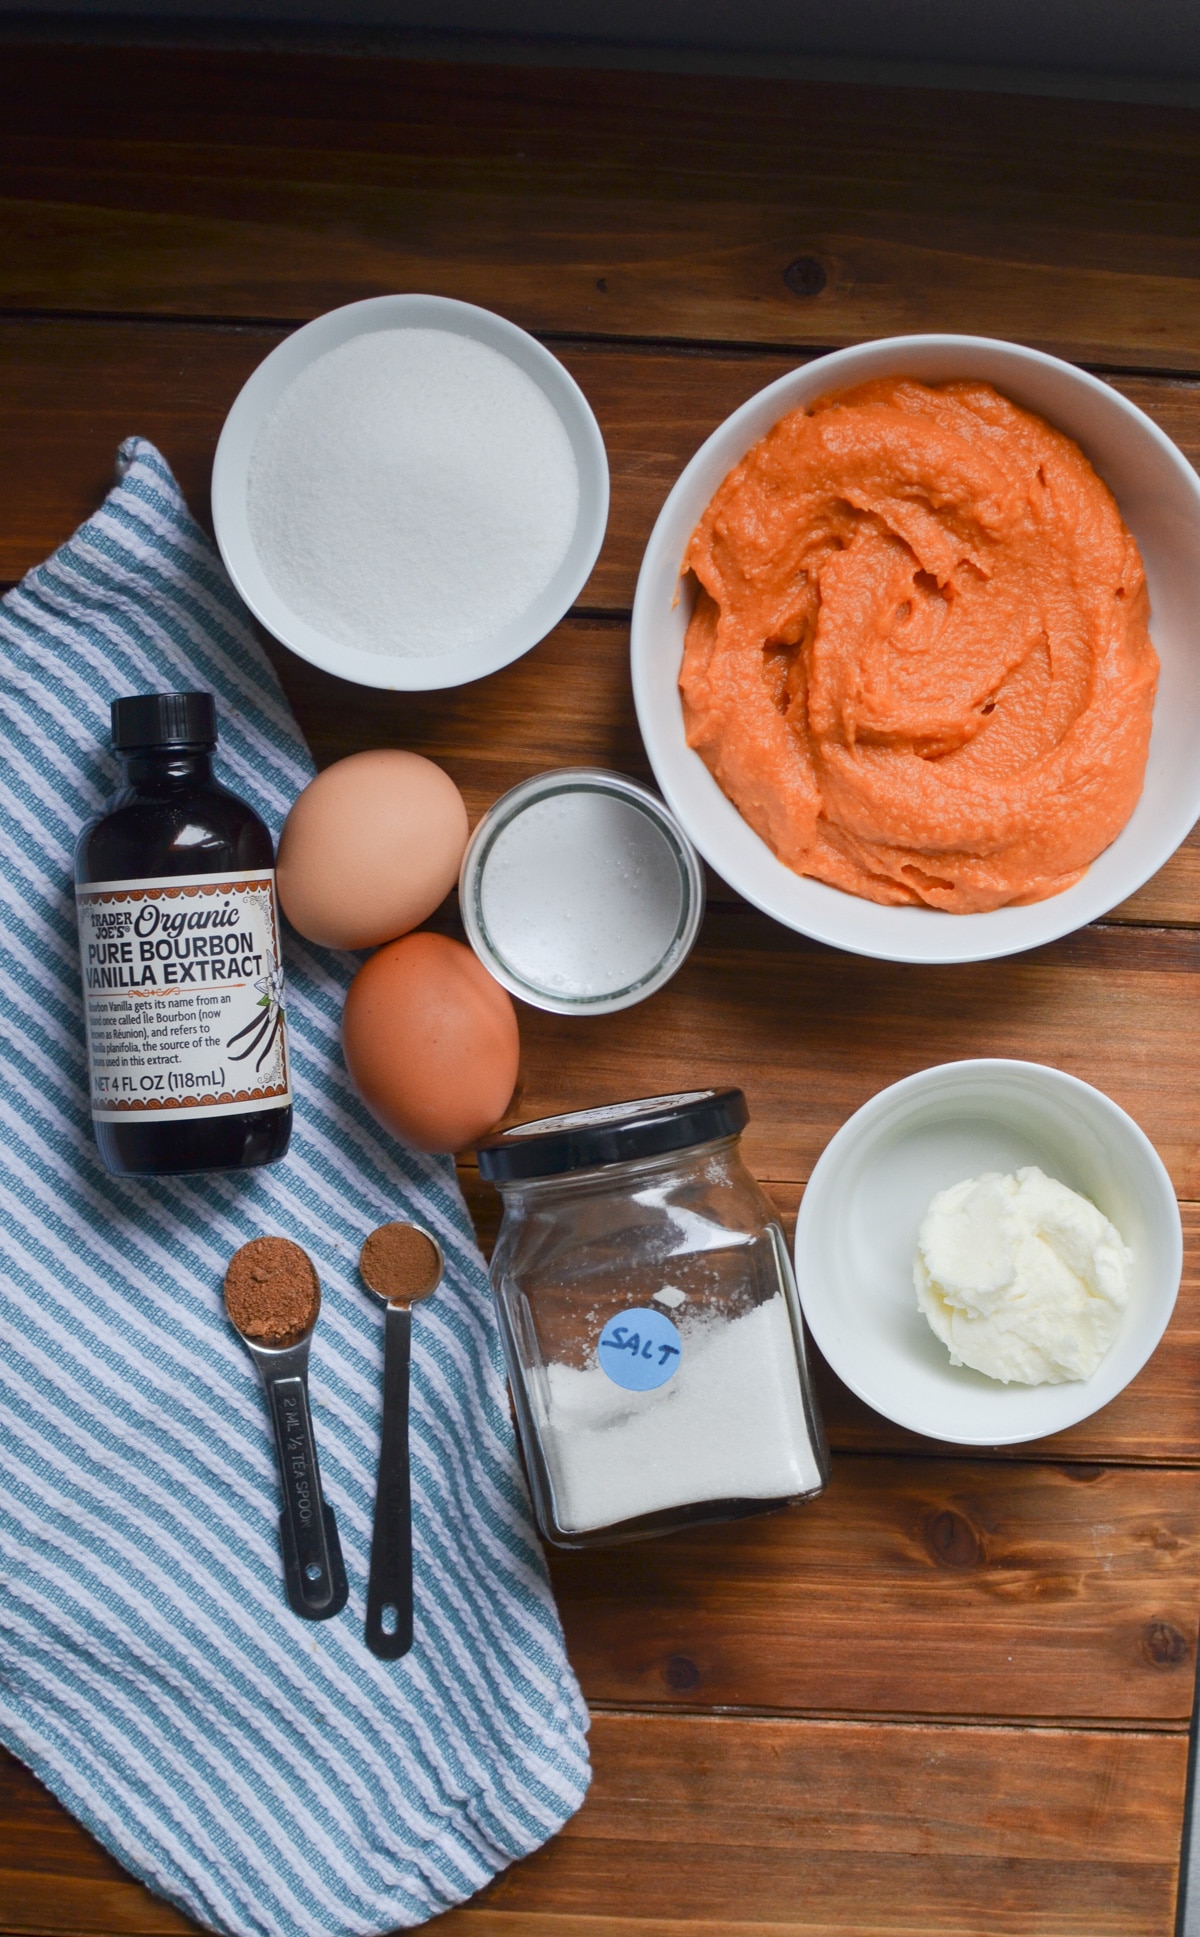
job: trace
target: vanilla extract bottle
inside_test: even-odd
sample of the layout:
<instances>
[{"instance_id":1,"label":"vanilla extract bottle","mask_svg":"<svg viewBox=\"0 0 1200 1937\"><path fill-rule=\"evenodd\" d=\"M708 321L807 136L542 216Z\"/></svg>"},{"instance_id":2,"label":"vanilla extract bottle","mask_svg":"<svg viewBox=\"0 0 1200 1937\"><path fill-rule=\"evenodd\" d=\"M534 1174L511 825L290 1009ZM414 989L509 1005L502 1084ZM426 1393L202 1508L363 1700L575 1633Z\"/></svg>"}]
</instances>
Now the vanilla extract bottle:
<instances>
[{"instance_id":1,"label":"vanilla extract bottle","mask_svg":"<svg viewBox=\"0 0 1200 1937\"><path fill-rule=\"evenodd\" d=\"M103 815L83 828L76 847L75 872L92 1115L99 1152L107 1170L116 1175L162 1175L252 1168L283 1157L291 1135L292 1108L272 839L252 807L214 779L212 763L218 732L212 694L191 692L132 696L112 702L112 739L124 765L123 784Z\"/></svg>"}]
</instances>

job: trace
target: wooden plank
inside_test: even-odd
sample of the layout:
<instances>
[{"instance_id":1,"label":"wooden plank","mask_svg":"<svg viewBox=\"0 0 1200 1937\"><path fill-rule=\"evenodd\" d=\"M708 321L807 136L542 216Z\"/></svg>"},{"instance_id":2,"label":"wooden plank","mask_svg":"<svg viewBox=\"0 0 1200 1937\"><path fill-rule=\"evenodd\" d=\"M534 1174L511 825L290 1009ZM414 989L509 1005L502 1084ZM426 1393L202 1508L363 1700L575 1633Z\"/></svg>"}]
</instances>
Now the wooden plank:
<instances>
[{"instance_id":1,"label":"wooden plank","mask_svg":"<svg viewBox=\"0 0 1200 1937\"><path fill-rule=\"evenodd\" d=\"M0 306L289 320L392 288L430 288L500 308L533 329L813 346L936 327L1028 339L1083 359L1141 367L1200 368L1200 240L1196 237L1197 125L1186 113L1148 107L693 77L448 67L390 59L164 50L6 47L2 84ZM820 264L820 293L794 296L783 271L800 257ZM139 101L136 127L114 117L113 102Z\"/></svg>"},{"instance_id":2,"label":"wooden plank","mask_svg":"<svg viewBox=\"0 0 1200 1937\"><path fill-rule=\"evenodd\" d=\"M226 410L255 364L282 338L279 331L85 322L0 322L0 444L20 455L0 476L0 582L16 578L50 552L98 503L108 485L116 445L133 430L153 438L169 457L191 506L207 524L211 458ZM274 649L299 717L322 764L358 747L394 741L414 746L450 767L475 817L506 787L541 767L567 762L615 765L650 778L628 691L628 634L622 626L572 619L526 661L454 694L392 695L351 688ZM630 352L572 344L559 350L597 409L612 465L612 508L605 548L579 603L619 614L630 603L644 544L671 482L706 434L748 395L795 362L757 355ZM1193 836L1146 887L1115 912L1114 919L1147 924L1200 923L1200 838ZM1156 379L1121 385L1194 457L1200 455L1200 386ZM548 728L543 700L551 684L563 697ZM714 894L727 899L730 891L714 879Z\"/></svg>"},{"instance_id":3,"label":"wooden plank","mask_svg":"<svg viewBox=\"0 0 1200 1937\"><path fill-rule=\"evenodd\" d=\"M1200 1582L1200 1501L1194 1474L1154 1468L1084 1467L837 1455L831 1485L817 1501L784 1512L623 1548L553 1554L552 1573L571 1658L589 1702L832 1713L1185 1723L1191 1709Z\"/></svg>"},{"instance_id":4,"label":"wooden plank","mask_svg":"<svg viewBox=\"0 0 1200 1937\"><path fill-rule=\"evenodd\" d=\"M23 459L0 484L0 575L43 554L101 494L116 437L143 428L167 447L199 509L218 423L238 384L279 332L107 323L102 311L291 320L381 288L430 285L499 307L543 331L756 343L780 355L561 344L596 405L614 458L614 523L585 600L609 617L571 620L533 658L483 689L421 701L356 692L286 661L288 686L323 758L388 739L423 746L459 776L475 812L525 772L578 759L645 769L628 695L624 611L648 526L674 474L713 422L808 348L901 327L963 327L1022 337L1104 363L1200 370L1197 123L1144 110L621 77L470 73L394 62L90 50L8 51L0 81L0 195L8 196L0 304L85 311L92 322L12 324L0 380L0 420ZM671 1712L596 1717L597 1787L577 1823L442 1927L476 1937L688 1937L809 1932L1101 1937L1170 1927L1195 1641L1197 1515L1190 1472L1081 1465L1084 1456L1195 1460L1195 1276L1162 1353L1104 1419L1046 1449L1070 1461L938 1458L830 1393L838 1469L827 1498L798 1513L616 1553L555 1558L571 1643L591 1697ZM666 998L600 1029L525 1014L524 1113L704 1079L697 1066L747 1080L757 1116L747 1153L789 1206L828 1134L880 1082L955 1053L1032 1054L1077 1069L1134 1109L1165 1152L1180 1190L1200 1187L1184 1070L1195 1066L1200 849L1188 847L1119 916L1147 932L1100 928L1021 961L934 974L851 962L788 937L717 895L702 948ZM191 1927L133 1883L12 1764L0 1766L0 1925L13 1932L167 1932ZM685 1713L707 1703L815 1711L1076 1718L1078 1730L719 1718ZM1193 386L1135 378L1126 385L1194 456L1200 419ZM781 268L801 253L821 262L826 288L808 299L787 291ZM140 103L135 124L113 116L121 99Z\"/></svg>"},{"instance_id":5,"label":"wooden plank","mask_svg":"<svg viewBox=\"0 0 1200 1937\"><path fill-rule=\"evenodd\" d=\"M1200 1205L1183 1204L1184 1268L1178 1303L1163 1338L1147 1365L1118 1397L1092 1417L1053 1437L1012 1447L980 1449L971 1456L1024 1461L1032 1458L1114 1463L1153 1463L1200 1467ZM919 1436L882 1418L842 1384L810 1341L814 1370L830 1445L836 1451L932 1454L937 1451L958 1458L962 1450ZM502 1215L499 1195L470 1161L459 1161L459 1178L484 1254L490 1256ZM802 1184L763 1179L764 1188L780 1214L790 1245Z\"/></svg>"},{"instance_id":6,"label":"wooden plank","mask_svg":"<svg viewBox=\"0 0 1200 1937\"><path fill-rule=\"evenodd\" d=\"M395 694L354 687L303 662L262 635L319 767L366 747L397 743L423 753L448 769L463 792L472 822L508 788L535 772L567 765L611 766L654 784L635 714L629 676L629 633L623 618L572 614L528 655L484 680L444 692ZM1150 882L1106 917L1113 922L1144 926L1200 926L1200 827L1196 827ZM737 902L733 891L709 870L709 901ZM590 596L605 566L604 555L585 596ZM547 712L547 693L554 694L553 712Z\"/></svg>"},{"instance_id":7,"label":"wooden plank","mask_svg":"<svg viewBox=\"0 0 1200 1937\"><path fill-rule=\"evenodd\" d=\"M668 987L635 1008L603 1018L557 1017L520 1005L522 1052L514 1115L525 1118L694 1087L738 1085L745 1088L752 1116L742 1143L749 1166L759 1178L803 1183L828 1140L853 1111L888 1084L932 1064L981 1056L1022 1058L1061 1067L1106 1092L1138 1121L1161 1154L1181 1198L1200 1198L1200 1148L1192 1073L1200 1063L1200 937L1193 931L1090 927L1047 947L994 962L929 967L871 962L808 942L746 908L710 905L696 950Z\"/></svg>"},{"instance_id":8,"label":"wooden plank","mask_svg":"<svg viewBox=\"0 0 1200 1937\"><path fill-rule=\"evenodd\" d=\"M727 1848L874 1851L888 1855L1080 1862L1103 1855L1118 1863L1171 1866L1177 1856L1175 1824L1184 1759L1181 1737L1150 1733L828 1722L597 1712L591 1729L594 1781L584 1808L563 1830L560 1841L624 1842L635 1822L638 1840L670 1849L698 1848L706 1821ZM1027 1771L1040 1762L1043 1778L1035 1787Z\"/></svg>"},{"instance_id":9,"label":"wooden plank","mask_svg":"<svg viewBox=\"0 0 1200 1937\"><path fill-rule=\"evenodd\" d=\"M1158 1937L1171 1925L1184 1759L1179 1738L766 1722L603 1715L593 1721L596 1779L582 1811L546 1850L502 1876L474 1905L439 1922L447 1937L508 1937L543 1930L556 1937L752 1937L756 1933L881 1937L903 1931L930 1937L1049 1937L1141 1932Z\"/></svg>"},{"instance_id":10,"label":"wooden plank","mask_svg":"<svg viewBox=\"0 0 1200 1937\"><path fill-rule=\"evenodd\" d=\"M544 1851L505 1873L467 1908L435 1922L445 1937L502 1937L525 1930L584 1937L680 1935L683 1923L712 1937L761 1931L859 1933L921 1930L932 1937L1028 1936L1020 1915L1036 1914L1039 1937L1157 1937L1170 1923L1186 1757L1186 1739L1173 1734L797 1721L598 1713L592 1726L593 1784L582 1811ZM176 1933L196 1927L124 1874L19 1764L0 1756L0 1882L5 1930L32 1933Z\"/></svg>"},{"instance_id":11,"label":"wooden plank","mask_svg":"<svg viewBox=\"0 0 1200 1937\"><path fill-rule=\"evenodd\" d=\"M1146 1366L1117 1398L1090 1418L1050 1438L992 1451L988 1456L1021 1460L1038 1457L1089 1462L1148 1461L1200 1467L1200 1205L1183 1204L1184 1270L1178 1303L1163 1339ZM845 1451L932 1452L938 1444L882 1419L844 1386L814 1348L816 1376L831 1446ZM771 1184L767 1190L783 1211L790 1203L793 1217L799 1189ZM945 1447L947 1453L956 1457L962 1449Z\"/></svg>"},{"instance_id":12,"label":"wooden plank","mask_svg":"<svg viewBox=\"0 0 1200 1937\"><path fill-rule=\"evenodd\" d=\"M29 1868L0 1867L1 1929L6 1937L174 1937L202 1929L113 1865L115 1878L101 1882L67 1876L48 1878L37 1865L38 1858L30 1852L26 1857Z\"/></svg>"},{"instance_id":13,"label":"wooden plank","mask_svg":"<svg viewBox=\"0 0 1200 1937\"><path fill-rule=\"evenodd\" d=\"M0 441L20 457L0 477L0 581L13 581L41 559L93 510L110 481L113 453L122 438L136 432L155 440L172 464L193 510L211 532L209 489L213 453L225 415L246 378L287 332L247 327L0 318ZM806 360L802 355L623 347L560 341L552 346L582 387L598 416L613 474L609 525L602 558L577 603L625 616L632 604L642 554L661 505L681 470L707 436L749 396ZM1200 462L1200 384L1163 378L1129 378L1114 383L1170 435L1193 464Z\"/></svg>"},{"instance_id":14,"label":"wooden plank","mask_svg":"<svg viewBox=\"0 0 1200 1937\"><path fill-rule=\"evenodd\" d=\"M42 558L92 511L108 484L116 445L134 430L152 438L167 455L195 512L211 531L209 488L213 454L224 416L251 370L285 337L283 330L50 319L32 321L0 320L0 440L22 458L0 477L0 580L14 580ZM748 396L797 364L798 357L630 350L560 341L553 346L593 403L606 443L613 478L609 525L602 557L578 602L582 607L628 614L646 541L670 486L701 441ZM1162 389L1162 407L1200 432L1200 394L1191 413L1174 396L1192 387L1163 381L1144 385L1152 399Z\"/></svg>"}]
</instances>

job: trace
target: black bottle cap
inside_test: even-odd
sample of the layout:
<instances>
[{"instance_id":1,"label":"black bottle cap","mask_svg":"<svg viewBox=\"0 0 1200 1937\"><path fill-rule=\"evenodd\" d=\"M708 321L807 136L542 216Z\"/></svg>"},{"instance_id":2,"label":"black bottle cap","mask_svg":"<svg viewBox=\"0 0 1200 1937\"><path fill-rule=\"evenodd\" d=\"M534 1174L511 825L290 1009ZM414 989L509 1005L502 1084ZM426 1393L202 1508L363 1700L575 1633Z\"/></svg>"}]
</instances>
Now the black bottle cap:
<instances>
[{"instance_id":1,"label":"black bottle cap","mask_svg":"<svg viewBox=\"0 0 1200 1937\"><path fill-rule=\"evenodd\" d=\"M214 747L218 738L214 697L206 691L141 695L119 698L111 703L112 743L117 751L147 750L175 747Z\"/></svg>"},{"instance_id":2,"label":"black bottle cap","mask_svg":"<svg viewBox=\"0 0 1200 1937\"><path fill-rule=\"evenodd\" d=\"M481 1175L497 1184L568 1173L579 1169L665 1154L740 1133L750 1115L741 1089L684 1092L570 1113L516 1125L482 1141L476 1149Z\"/></svg>"}]
</instances>

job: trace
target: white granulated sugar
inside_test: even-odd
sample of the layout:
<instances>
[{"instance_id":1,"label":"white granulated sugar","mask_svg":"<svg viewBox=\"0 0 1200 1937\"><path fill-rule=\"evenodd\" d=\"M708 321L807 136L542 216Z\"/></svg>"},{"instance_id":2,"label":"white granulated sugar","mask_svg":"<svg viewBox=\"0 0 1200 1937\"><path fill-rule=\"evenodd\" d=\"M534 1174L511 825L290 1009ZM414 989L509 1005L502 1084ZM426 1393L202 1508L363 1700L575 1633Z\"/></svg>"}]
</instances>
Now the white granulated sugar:
<instances>
[{"instance_id":1,"label":"white granulated sugar","mask_svg":"<svg viewBox=\"0 0 1200 1937\"><path fill-rule=\"evenodd\" d=\"M248 472L248 517L253 544L272 586L294 614L342 645L390 656L439 655L489 639L527 610L563 562L576 524L579 495L578 471L567 430L535 381L499 352L468 337L415 327L360 335L317 359L285 391L259 432Z\"/></svg>"},{"instance_id":2,"label":"white granulated sugar","mask_svg":"<svg viewBox=\"0 0 1200 1937\"><path fill-rule=\"evenodd\" d=\"M777 1295L736 1319L711 1321L684 1333L681 1367L666 1385L640 1394L617 1386L597 1363L582 1369L554 1362L546 1368L541 1436L552 1483L558 1524L566 1532L585 1532L677 1506L722 1499L782 1499L816 1491L821 1478L799 1388L790 1318L783 1295Z\"/></svg>"},{"instance_id":3,"label":"white granulated sugar","mask_svg":"<svg viewBox=\"0 0 1200 1937\"><path fill-rule=\"evenodd\" d=\"M683 890L676 856L656 823L634 803L585 788L539 797L503 827L489 850L480 890L481 915L491 943L502 960L532 988L575 999L598 999L637 984L660 966L675 937L683 905Z\"/></svg>"}]
</instances>

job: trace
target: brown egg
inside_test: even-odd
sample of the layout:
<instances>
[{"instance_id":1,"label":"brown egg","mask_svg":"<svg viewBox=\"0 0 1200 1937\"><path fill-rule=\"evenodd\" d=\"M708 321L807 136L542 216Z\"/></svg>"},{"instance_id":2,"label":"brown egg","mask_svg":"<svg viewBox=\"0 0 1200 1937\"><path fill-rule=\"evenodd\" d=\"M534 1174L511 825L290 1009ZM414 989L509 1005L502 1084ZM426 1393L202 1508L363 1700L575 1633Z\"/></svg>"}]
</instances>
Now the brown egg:
<instances>
[{"instance_id":1,"label":"brown egg","mask_svg":"<svg viewBox=\"0 0 1200 1937\"><path fill-rule=\"evenodd\" d=\"M437 765L417 754L396 749L381 749L353 755L322 771L298 797L284 824L276 863L280 903L289 920L308 940L340 948L371 948L410 931L434 911L456 882L469 831L466 809L456 785Z\"/></svg>"},{"instance_id":2,"label":"brown egg","mask_svg":"<svg viewBox=\"0 0 1200 1937\"><path fill-rule=\"evenodd\" d=\"M511 999L466 946L436 933L420 932L389 943L365 963L350 985L343 1018L343 1048L350 1075L369 1110L387 1129L419 1149L453 1152L472 1142L495 1124L507 1107L516 1084L519 1058L518 1022Z\"/></svg>"}]
</instances>

